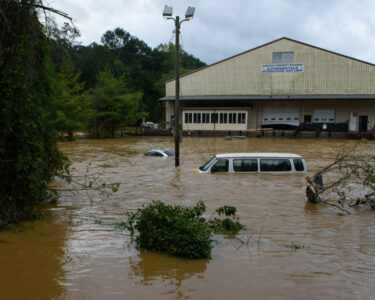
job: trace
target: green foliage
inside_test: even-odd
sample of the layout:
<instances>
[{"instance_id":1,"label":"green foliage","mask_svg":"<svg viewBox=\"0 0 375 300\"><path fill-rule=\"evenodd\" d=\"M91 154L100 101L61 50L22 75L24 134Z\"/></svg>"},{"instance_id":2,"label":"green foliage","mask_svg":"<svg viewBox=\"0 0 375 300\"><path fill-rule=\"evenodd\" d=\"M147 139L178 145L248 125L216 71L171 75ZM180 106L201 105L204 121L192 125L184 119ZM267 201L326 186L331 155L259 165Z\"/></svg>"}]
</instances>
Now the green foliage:
<instances>
[{"instance_id":1,"label":"green foliage","mask_svg":"<svg viewBox=\"0 0 375 300\"><path fill-rule=\"evenodd\" d=\"M211 255L212 242L211 235L211 230L202 215L205 211L205 206L203 202L199 202L195 207L191 208L183 207L178 205L174 206L166 205L159 201L155 201L148 206L138 210L134 213L128 213L128 218L127 227L133 236L136 229L139 233L136 237L136 242L140 247L165 253L171 255L189 258L209 258Z\"/></svg>"},{"instance_id":2,"label":"green foliage","mask_svg":"<svg viewBox=\"0 0 375 300\"><path fill-rule=\"evenodd\" d=\"M134 213L127 213L128 219L126 223L118 224L119 227L124 227L129 230L132 236L133 236L137 230L136 241L139 246L146 249L154 250L171 255L189 258L210 258L213 240L211 238L212 232L230 234L234 235L244 228L236 216L236 208L232 206L224 206L219 208L214 212L221 216L221 214L227 218L217 218L207 221L202 216L206 209L205 204L200 200L195 207L190 208L179 206L166 205L158 200L149 205L138 210Z\"/></svg>"},{"instance_id":3,"label":"green foliage","mask_svg":"<svg viewBox=\"0 0 375 300\"><path fill-rule=\"evenodd\" d=\"M174 77L175 67L175 48L173 44L161 45L154 49L152 49L144 42L121 28L117 28L105 32L101 40L103 45L99 45L95 43L88 46L76 45L68 48L77 71L81 74L80 81L85 83L85 90L95 88L99 80L99 74L105 70L108 70L114 78L119 80L123 76L125 76L129 93L139 92L142 94L137 113L147 113L152 121L162 121L164 112L163 104L157 101L157 100L165 95L165 81ZM180 75L205 65L203 62L182 50L180 52ZM66 39L64 33L57 39L66 43Z\"/></svg>"},{"instance_id":4,"label":"green foliage","mask_svg":"<svg viewBox=\"0 0 375 300\"><path fill-rule=\"evenodd\" d=\"M54 73L48 58L49 53L48 44L44 31L38 20L34 1L7 1L1 5L2 23L0 30L0 170L0 212L1 228L17 222L38 217L35 207L47 198L47 185L55 175L64 172L68 172L68 164L67 160L57 147L57 135L51 120L53 113L53 104L51 100L53 94L52 85L52 80Z\"/></svg>"},{"instance_id":5,"label":"green foliage","mask_svg":"<svg viewBox=\"0 0 375 300\"><path fill-rule=\"evenodd\" d=\"M109 136L115 136L115 131L125 126L135 124L139 116L137 112L142 95L141 93L130 93L126 87L127 85L124 75L119 80L112 76L110 70L107 69L99 73L99 77L97 85L90 93L89 102L87 105L86 117L88 129L92 136L99 138Z\"/></svg>"},{"instance_id":6,"label":"green foliage","mask_svg":"<svg viewBox=\"0 0 375 300\"><path fill-rule=\"evenodd\" d=\"M56 115L54 123L62 138L66 137L69 140L73 140L75 131L84 129L83 117L85 110L84 103L88 93L83 93L83 83L78 83L79 73L75 73L74 67L68 57L62 61L59 72L54 76L55 95L54 100L56 112Z\"/></svg>"},{"instance_id":7,"label":"green foliage","mask_svg":"<svg viewBox=\"0 0 375 300\"><path fill-rule=\"evenodd\" d=\"M215 210L218 216L227 216L223 218L219 218L215 217L211 220L209 220L209 225L215 233L226 233L230 234L235 235L242 229L244 228L244 225L239 222L239 218L236 215L236 207L232 206L223 206Z\"/></svg>"},{"instance_id":8,"label":"green foliage","mask_svg":"<svg viewBox=\"0 0 375 300\"><path fill-rule=\"evenodd\" d=\"M102 45L94 43L84 46L77 44L75 40L80 34L66 22L60 29L53 27L48 29L51 37L50 44L50 56L55 66L56 78L54 89L56 96L56 125L64 138L73 139L73 131L80 130L88 131L94 138L114 136L114 131L128 125L134 126L145 116L154 121L162 121L164 117L164 103L156 101L165 95L165 81L174 77L175 67L175 48L174 44L162 45L152 50L146 43L121 28L106 31L102 37ZM182 74L205 65L201 61L181 50L180 55L180 73ZM123 95L127 95L124 99ZM125 114L121 115L125 110Z\"/></svg>"}]
</instances>

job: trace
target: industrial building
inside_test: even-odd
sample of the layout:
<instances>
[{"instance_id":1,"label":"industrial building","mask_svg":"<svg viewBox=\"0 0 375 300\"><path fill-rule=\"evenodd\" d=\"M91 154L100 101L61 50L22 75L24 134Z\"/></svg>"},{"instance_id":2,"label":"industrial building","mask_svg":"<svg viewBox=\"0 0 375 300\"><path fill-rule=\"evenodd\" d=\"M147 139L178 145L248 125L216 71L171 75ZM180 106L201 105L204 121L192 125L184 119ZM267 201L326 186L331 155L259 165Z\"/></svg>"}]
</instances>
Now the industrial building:
<instances>
[{"instance_id":1,"label":"industrial building","mask_svg":"<svg viewBox=\"0 0 375 300\"><path fill-rule=\"evenodd\" d=\"M184 131L248 131L264 128L340 132L371 132L375 125L375 65L367 62L343 55L298 41L284 37L229 58L180 76L180 100L182 127ZM172 125L174 118L175 79L166 82L166 96L160 99L166 103L166 121Z\"/></svg>"}]
</instances>

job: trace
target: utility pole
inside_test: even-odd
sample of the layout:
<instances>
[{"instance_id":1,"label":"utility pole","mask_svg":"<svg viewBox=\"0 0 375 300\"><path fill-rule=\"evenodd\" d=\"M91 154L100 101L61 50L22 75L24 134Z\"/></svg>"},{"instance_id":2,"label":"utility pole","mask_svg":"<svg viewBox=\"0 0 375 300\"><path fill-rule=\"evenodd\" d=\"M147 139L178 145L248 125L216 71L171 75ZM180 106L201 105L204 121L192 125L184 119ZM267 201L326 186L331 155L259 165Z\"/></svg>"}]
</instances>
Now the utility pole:
<instances>
[{"instance_id":1,"label":"utility pole","mask_svg":"<svg viewBox=\"0 0 375 300\"><path fill-rule=\"evenodd\" d=\"M188 21L194 17L195 7L188 7L188 8L185 14L185 18L181 22L179 16L175 16L177 17L173 19L172 14L173 8L166 5L163 12L163 16L168 18L166 19L175 21L175 31L176 39L175 46L176 50L175 65L175 104L174 115L175 119L174 126L174 132L175 154L175 167L180 166L180 151L179 146L182 127L181 115L180 108L180 93L179 70L179 37L181 24L186 21Z\"/></svg>"},{"instance_id":2,"label":"utility pole","mask_svg":"<svg viewBox=\"0 0 375 300\"><path fill-rule=\"evenodd\" d=\"M176 50L175 65L175 77L176 75L175 84L175 113L174 111L175 117L174 133L175 151L175 167L178 167L180 164L179 150L180 138L180 116L181 118L180 111L180 93L179 70L179 41L180 25L179 16L176 16L175 23L175 33L176 39L175 46Z\"/></svg>"}]
</instances>

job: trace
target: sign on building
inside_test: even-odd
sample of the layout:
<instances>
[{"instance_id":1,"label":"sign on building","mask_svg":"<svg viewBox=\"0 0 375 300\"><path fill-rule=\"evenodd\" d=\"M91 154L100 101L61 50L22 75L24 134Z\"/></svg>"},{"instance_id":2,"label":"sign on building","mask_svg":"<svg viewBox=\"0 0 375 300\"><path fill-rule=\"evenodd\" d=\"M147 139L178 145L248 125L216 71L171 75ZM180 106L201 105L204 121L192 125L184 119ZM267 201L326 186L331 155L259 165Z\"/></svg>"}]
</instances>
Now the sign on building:
<instances>
[{"instance_id":1,"label":"sign on building","mask_svg":"<svg viewBox=\"0 0 375 300\"><path fill-rule=\"evenodd\" d=\"M275 73L294 72L303 72L304 70L304 64L298 63L300 64L262 64L261 67L261 72L264 73Z\"/></svg>"}]
</instances>

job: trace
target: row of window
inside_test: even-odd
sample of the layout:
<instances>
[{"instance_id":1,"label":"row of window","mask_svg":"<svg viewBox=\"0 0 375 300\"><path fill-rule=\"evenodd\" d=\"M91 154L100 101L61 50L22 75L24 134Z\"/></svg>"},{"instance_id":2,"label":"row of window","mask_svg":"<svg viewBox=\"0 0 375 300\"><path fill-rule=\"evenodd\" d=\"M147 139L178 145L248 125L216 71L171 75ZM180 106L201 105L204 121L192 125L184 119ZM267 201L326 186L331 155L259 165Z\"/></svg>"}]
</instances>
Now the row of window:
<instances>
[{"instance_id":1,"label":"row of window","mask_svg":"<svg viewBox=\"0 0 375 300\"><path fill-rule=\"evenodd\" d=\"M291 171L292 167L289 159L260 159L260 171L265 172L284 172ZM233 170L236 172L258 172L258 164L257 159L233 159ZM228 172L229 164L229 159L219 159L211 169L211 172ZM304 171L304 167L303 163L301 159L295 159L293 160L295 171Z\"/></svg>"},{"instance_id":2,"label":"row of window","mask_svg":"<svg viewBox=\"0 0 375 300\"><path fill-rule=\"evenodd\" d=\"M213 123L228 124L226 123L233 124L245 124L246 122L246 113L203 113L197 112L199 113L184 113L184 122L187 123Z\"/></svg>"}]
</instances>

